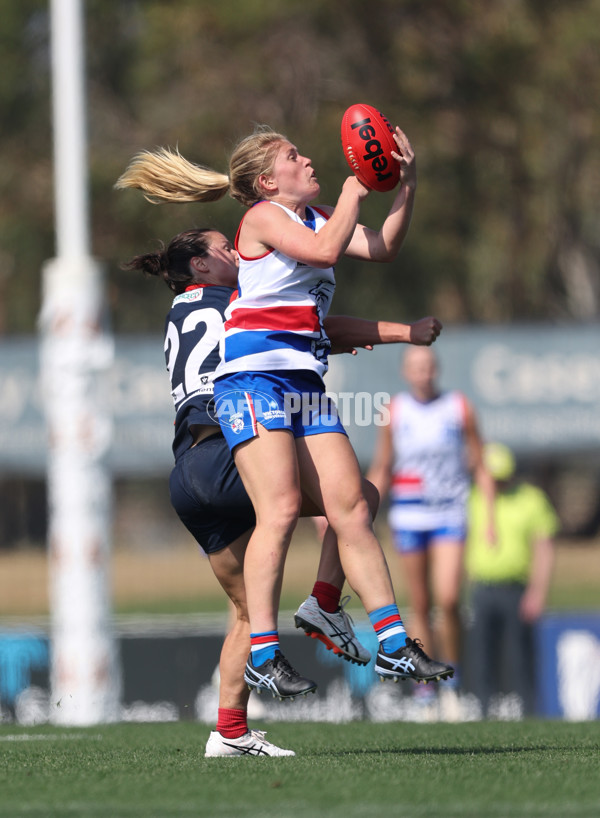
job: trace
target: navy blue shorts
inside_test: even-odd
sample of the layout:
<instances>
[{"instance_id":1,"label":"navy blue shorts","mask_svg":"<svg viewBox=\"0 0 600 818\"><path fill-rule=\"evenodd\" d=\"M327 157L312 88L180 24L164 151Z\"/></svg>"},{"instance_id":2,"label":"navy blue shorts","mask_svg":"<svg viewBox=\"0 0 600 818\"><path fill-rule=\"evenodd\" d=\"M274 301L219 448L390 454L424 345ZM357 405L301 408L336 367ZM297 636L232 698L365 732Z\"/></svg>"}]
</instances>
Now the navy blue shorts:
<instances>
[{"instance_id":1,"label":"navy blue shorts","mask_svg":"<svg viewBox=\"0 0 600 818\"><path fill-rule=\"evenodd\" d=\"M235 465L227 443L222 434L218 432L186 451L178 460L170 475L170 492L172 505L183 523L207 554L218 552L229 545L236 539L255 525L255 515L254 510Z\"/></svg>"}]
</instances>

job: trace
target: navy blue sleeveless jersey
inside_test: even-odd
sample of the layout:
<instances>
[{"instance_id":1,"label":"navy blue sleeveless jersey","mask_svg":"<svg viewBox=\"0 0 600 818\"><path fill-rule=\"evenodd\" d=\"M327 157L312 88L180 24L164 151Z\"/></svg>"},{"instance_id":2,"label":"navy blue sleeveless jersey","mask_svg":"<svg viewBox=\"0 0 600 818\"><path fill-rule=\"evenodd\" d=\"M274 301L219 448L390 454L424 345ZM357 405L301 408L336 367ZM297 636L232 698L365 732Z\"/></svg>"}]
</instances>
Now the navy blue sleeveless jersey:
<instances>
[{"instance_id":1,"label":"navy blue sleeveless jersey","mask_svg":"<svg viewBox=\"0 0 600 818\"><path fill-rule=\"evenodd\" d=\"M220 343L223 333L224 314L234 289L222 286L206 286L191 289L175 297L165 323L165 352L167 368L171 382L171 390L176 412L173 452L176 460L191 446L192 439L189 429L194 424L214 425L216 434L221 429L212 410L214 372L220 360Z\"/></svg>"}]
</instances>

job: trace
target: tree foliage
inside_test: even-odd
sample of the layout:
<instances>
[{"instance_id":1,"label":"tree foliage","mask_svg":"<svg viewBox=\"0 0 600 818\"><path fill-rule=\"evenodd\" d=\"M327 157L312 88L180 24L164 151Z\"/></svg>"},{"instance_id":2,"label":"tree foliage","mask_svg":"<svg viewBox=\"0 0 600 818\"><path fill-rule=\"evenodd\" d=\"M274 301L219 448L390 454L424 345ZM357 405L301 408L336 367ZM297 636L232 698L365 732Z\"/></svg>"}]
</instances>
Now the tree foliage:
<instances>
[{"instance_id":1,"label":"tree foliage","mask_svg":"<svg viewBox=\"0 0 600 818\"><path fill-rule=\"evenodd\" d=\"M169 296L167 289L119 270L119 263L192 225L211 224L233 235L242 211L230 198L213 205L151 206L136 191L116 192L112 186L136 150L176 144L187 158L225 171L230 148L259 121L284 131L312 159L322 184L322 200L334 204L347 171L340 147L339 126L343 110L354 101L372 103L406 131L418 155L419 185L411 230L397 262L384 268L341 261L334 310L372 317L413 319L433 312L446 323L530 320L593 320L600 314L599 242L600 158L598 100L600 96L600 0L489 0L382 0L368 6L357 0L328 3L317 0L88 0L85 4L93 253L106 261L114 326L121 331L157 331ZM53 231L48 4L39 0L0 0L3 25L0 35L0 110L4 127L3 156L0 166L0 332L32 332L39 307L40 268L53 251ZM393 194L371 194L363 208L364 223L376 225L383 219Z\"/></svg>"}]
</instances>

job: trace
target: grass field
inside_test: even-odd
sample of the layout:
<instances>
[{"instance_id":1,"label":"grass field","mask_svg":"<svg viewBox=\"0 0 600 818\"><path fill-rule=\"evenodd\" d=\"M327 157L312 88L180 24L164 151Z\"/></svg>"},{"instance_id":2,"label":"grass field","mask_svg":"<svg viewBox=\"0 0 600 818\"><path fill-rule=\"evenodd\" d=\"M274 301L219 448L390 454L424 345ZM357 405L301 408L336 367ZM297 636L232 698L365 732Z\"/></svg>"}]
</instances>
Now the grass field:
<instances>
[{"instance_id":1,"label":"grass field","mask_svg":"<svg viewBox=\"0 0 600 818\"><path fill-rule=\"evenodd\" d=\"M298 818L302 816L336 818L364 818L372 816L453 816L487 818L596 818L600 813L600 730L597 723L530 722L514 723L488 722L455 725L377 724L358 722L341 725L277 723L269 733L270 740L297 751L296 758L261 758L205 759L202 754L209 729L191 723L115 725L83 729L0 727L0 816L8 818L23 816L46 818L175 818L192 815L196 818Z\"/></svg>"}]
</instances>

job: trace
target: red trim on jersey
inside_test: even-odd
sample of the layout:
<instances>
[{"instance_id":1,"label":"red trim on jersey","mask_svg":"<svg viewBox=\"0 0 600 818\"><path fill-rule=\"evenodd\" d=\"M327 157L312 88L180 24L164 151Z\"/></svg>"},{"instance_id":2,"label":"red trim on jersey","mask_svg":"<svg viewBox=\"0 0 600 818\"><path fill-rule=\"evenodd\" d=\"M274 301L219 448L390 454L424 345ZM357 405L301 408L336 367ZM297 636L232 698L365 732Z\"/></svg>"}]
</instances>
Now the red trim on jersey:
<instances>
[{"instance_id":1,"label":"red trim on jersey","mask_svg":"<svg viewBox=\"0 0 600 818\"><path fill-rule=\"evenodd\" d=\"M330 214L326 212L321 208L317 206L310 205L310 208L321 215L321 216L327 220L330 218Z\"/></svg>"},{"instance_id":2,"label":"red trim on jersey","mask_svg":"<svg viewBox=\"0 0 600 818\"><path fill-rule=\"evenodd\" d=\"M207 287L216 286L226 286L222 285L213 283L201 283L197 284L189 285L185 288L185 292L192 291L196 289L202 289Z\"/></svg>"},{"instance_id":3,"label":"red trim on jersey","mask_svg":"<svg viewBox=\"0 0 600 818\"><path fill-rule=\"evenodd\" d=\"M417 475L409 475L401 474L393 477L392 484L395 486L401 485L407 487L421 487L422 483L422 478Z\"/></svg>"},{"instance_id":4,"label":"red trim on jersey","mask_svg":"<svg viewBox=\"0 0 600 818\"><path fill-rule=\"evenodd\" d=\"M239 245L239 236L243 222L249 211L243 216L237 229L234 241L234 246L236 251L241 258L245 260L250 261L258 260L267 256L271 254L274 250L267 250L260 255L251 257L245 255L240 252ZM255 207L259 204L268 202L261 201L254 204L253 207Z\"/></svg>"},{"instance_id":5,"label":"red trim on jersey","mask_svg":"<svg viewBox=\"0 0 600 818\"><path fill-rule=\"evenodd\" d=\"M243 254L239 248L239 236L242 224L247 214L246 212L241 220L235 235L234 244L235 250L242 259L249 261L257 260L264 258L272 253L274 249L267 250L260 255L251 257ZM326 212L319 207L310 205L310 208L319 214L326 220L330 219L330 214ZM268 202L263 200L256 203L251 207L255 207L260 204L267 204Z\"/></svg>"},{"instance_id":6,"label":"red trim on jersey","mask_svg":"<svg viewBox=\"0 0 600 818\"><path fill-rule=\"evenodd\" d=\"M250 330L285 330L299 332L319 332L320 327L317 312L314 306L276 306L267 308L240 308L234 311L233 315L225 324L225 332L232 328Z\"/></svg>"}]
</instances>

